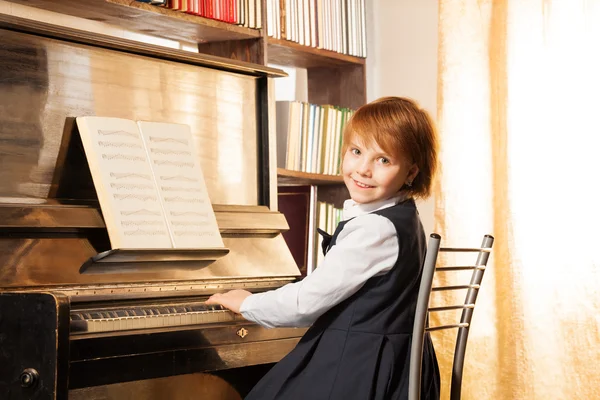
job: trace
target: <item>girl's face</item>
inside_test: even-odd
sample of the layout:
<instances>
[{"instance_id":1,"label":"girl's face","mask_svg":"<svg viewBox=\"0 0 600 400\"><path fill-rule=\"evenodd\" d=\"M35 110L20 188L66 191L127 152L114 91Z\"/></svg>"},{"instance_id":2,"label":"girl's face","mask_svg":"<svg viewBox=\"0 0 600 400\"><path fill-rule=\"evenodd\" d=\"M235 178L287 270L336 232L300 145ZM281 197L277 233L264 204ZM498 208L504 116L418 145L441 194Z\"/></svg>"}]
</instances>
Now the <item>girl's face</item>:
<instances>
[{"instance_id":1,"label":"girl's face","mask_svg":"<svg viewBox=\"0 0 600 400\"><path fill-rule=\"evenodd\" d=\"M397 195L403 185L408 182L412 182L418 173L418 167L414 164L410 164L406 159L391 155L382 150L375 142L365 143L353 139L349 144L343 158L342 171L343 178L353 200L358 203L365 204L388 199Z\"/></svg>"}]
</instances>

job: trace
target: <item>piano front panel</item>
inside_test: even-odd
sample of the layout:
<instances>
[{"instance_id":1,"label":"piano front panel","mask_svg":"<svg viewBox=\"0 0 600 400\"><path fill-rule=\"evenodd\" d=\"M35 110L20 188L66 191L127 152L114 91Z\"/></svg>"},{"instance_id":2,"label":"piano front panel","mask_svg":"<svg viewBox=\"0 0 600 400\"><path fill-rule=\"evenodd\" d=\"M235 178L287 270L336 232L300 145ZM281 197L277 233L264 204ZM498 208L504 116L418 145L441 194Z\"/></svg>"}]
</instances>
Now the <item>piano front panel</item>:
<instances>
[{"instance_id":1,"label":"piano front panel","mask_svg":"<svg viewBox=\"0 0 600 400\"><path fill-rule=\"evenodd\" d=\"M144 303L117 304L101 307L96 304L89 307L71 308L70 351L70 374L69 387L73 389L175 375L225 370L247 366L274 363L286 355L295 345L306 329L298 328L285 328L267 329L245 320L240 316L219 306L208 305L197 299L166 299L161 302L148 300Z\"/></svg>"},{"instance_id":2,"label":"piano front panel","mask_svg":"<svg viewBox=\"0 0 600 400\"><path fill-rule=\"evenodd\" d=\"M72 338L70 345L71 359L70 363L69 388L73 389L124 382L201 372L209 372L278 362L294 348L305 329L295 328L285 328L267 329L252 324L187 329L132 335L93 337L82 339ZM240 329L244 329L248 332L243 339L239 333Z\"/></svg>"},{"instance_id":3,"label":"piano front panel","mask_svg":"<svg viewBox=\"0 0 600 400\"><path fill-rule=\"evenodd\" d=\"M223 377L218 374L200 373L137 381L111 384L71 390L68 396L69 400L105 400L109 399L128 400L211 400L242 400L243 396L259 377L254 377L253 381L240 386L239 381L231 382L230 376ZM249 371L245 370L239 373L246 379Z\"/></svg>"},{"instance_id":4,"label":"piano front panel","mask_svg":"<svg viewBox=\"0 0 600 400\"><path fill-rule=\"evenodd\" d=\"M56 175L57 159L65 132L65 122L68 117L94 115L189 124L195 137L209 194L214 204L258 205L258 150L256 88L257 78L218 70L41 37L0 28L0 144L0 202L42 203L49 195ZM85 187L89 199L95 198L91 181L76 182L80 190ZM86 165L72 165L73 172L78 173L77 169L85 169Z\"/></svg>"}]
</instances>

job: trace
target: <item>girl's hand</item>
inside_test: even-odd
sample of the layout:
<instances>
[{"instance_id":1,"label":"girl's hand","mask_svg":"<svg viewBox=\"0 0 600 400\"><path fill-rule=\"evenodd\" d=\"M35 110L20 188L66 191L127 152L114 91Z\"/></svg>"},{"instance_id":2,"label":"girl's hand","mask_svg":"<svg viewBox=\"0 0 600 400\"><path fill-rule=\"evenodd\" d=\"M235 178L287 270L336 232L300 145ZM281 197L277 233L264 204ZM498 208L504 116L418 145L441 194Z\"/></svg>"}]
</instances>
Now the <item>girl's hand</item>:
<instances>
[{"instance_id":1,"label":"girl's hand","mask_svg":"<svg viewBox=\"0 0 600 400\"><path fill-rule=\"evenodd\" d=\"M236 313L240 314L240 308L242 303L251 293L247 291L243 290L234 290L224 293L218 293L211 296L206 302L206 304L219 304L227 308Z\"/></svg>"}]
</instances>

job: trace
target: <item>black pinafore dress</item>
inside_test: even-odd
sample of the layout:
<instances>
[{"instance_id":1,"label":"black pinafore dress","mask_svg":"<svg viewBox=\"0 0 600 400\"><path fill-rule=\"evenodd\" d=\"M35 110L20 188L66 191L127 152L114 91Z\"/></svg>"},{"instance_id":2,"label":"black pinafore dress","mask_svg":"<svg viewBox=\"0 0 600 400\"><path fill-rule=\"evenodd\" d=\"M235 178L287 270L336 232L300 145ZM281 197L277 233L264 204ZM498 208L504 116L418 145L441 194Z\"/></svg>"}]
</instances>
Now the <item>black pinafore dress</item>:
<instances>
[{"instance_id":1,"label":"black pinafore dress","mask_svg":"<svg viewBox=\"0 0 600 400\"><path fill-rule=\"evenodd\" d=\"M400 400L408 398L408 381L411 338L418 291L426 249L425 236L414 201L410 199L391 207L373 212L391 220L396 229L399 243L399 256L393 268L385 274L373 277L356 293L322 315L306 333L293 350L270 370L249 393L245 400ZM440 395L440 380L437 359L428 333L423 353L422 400L438 400ZM336 240L347 220L339 224L327 247L335 246Z\"/></svg>"}]
</instances>

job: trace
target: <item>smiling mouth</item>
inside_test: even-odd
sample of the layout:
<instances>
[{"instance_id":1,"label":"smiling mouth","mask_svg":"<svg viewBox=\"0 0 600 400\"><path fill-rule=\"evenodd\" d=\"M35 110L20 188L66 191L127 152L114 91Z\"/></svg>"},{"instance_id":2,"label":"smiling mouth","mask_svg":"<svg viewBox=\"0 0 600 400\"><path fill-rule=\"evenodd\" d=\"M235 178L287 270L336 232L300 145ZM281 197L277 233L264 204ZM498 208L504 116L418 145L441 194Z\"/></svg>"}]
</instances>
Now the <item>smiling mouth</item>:
<instances>
[{"instance_id":1,"label":"smiling mouth","mask_svg":"<svg viewBox=\"0 0 600 400\"><path fill-rule=\"evenodd\" d=\"M357 186L361 188L369 189L370 188L374 188L374 186L367 185L353 179L353 180L356 185Z\"/></svg>"}]
</instances>

